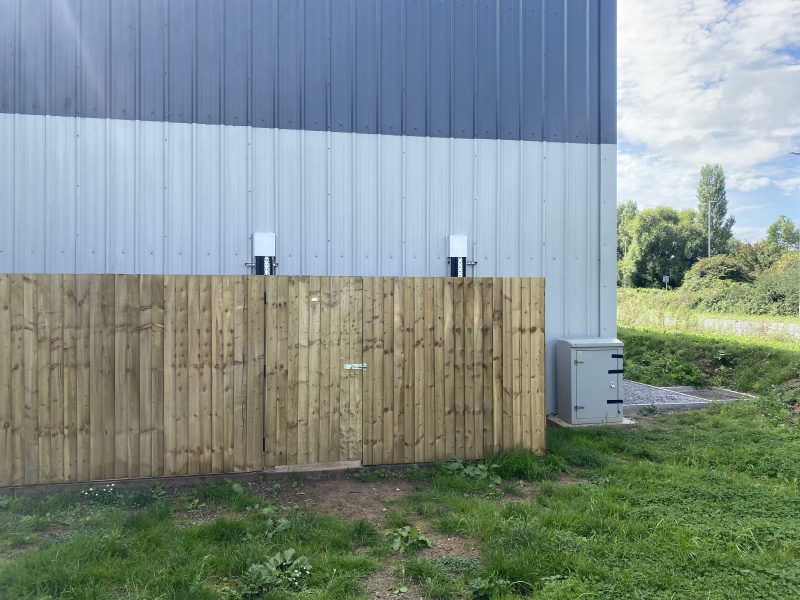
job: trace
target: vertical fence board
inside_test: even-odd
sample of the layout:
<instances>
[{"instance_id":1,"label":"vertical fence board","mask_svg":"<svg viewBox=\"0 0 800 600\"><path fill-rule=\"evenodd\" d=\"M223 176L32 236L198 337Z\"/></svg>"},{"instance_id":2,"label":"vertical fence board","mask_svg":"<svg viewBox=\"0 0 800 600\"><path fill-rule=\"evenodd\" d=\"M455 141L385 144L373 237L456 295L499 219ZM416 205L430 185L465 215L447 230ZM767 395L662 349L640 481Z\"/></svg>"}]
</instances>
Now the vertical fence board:
<instances>
[{"instance_id":1,"label":"vertical fence board","mask_svg":"<svg viewBox=\"0 0 800 600\"><path fill-rule=\"evenodd\" d=\"M78 320L76 277L72 275L65 275L63 279L63 368L62 380L64 419L64 439L63 454L64 466L63 473L65 481L77 481L77 375L77 342Z\"/></svg>"},{"instance_id":2,"label":"vertical fence board","mask_svg":"<svg viewBox=\"0 0 800 600\"><path fill-rule=\"evenodd\" d=\"M264 453L264 434L263 430L264 414L264 325L264 277L252 277L247 279L248 286L247 349L247 441L248 445L247 454L247 471L259 470L263 469Z\"/></svg>"},{"instance_id":3,"label":"vertical fence board","mask_svg":"<svg viewBox=\"0 0 800 600\"><path fill-rule=\"evenodd\" d=\"M545 359L544 355L545 333L545 289L544 280L538 278L535 282L535 298L533 311L535 316L534 320L536 332L533 342L533 349L531 371L535 378L532 384L535 390L535 405L534 414L535 424L533 428L535 432L535 439L533 443L533 449L543 453L546 447L545 432L545 421L546 417L545 406Z\"/></svg>"},{"instance_id":4,"label":"vertical fence board","mask_svg":"<svg viewBox=\"0 0 800 600\"><path fill-rule=\"evenodd\" d=\"M146 323L147 329L146 335L150 339L151 349L151 362L149 382L153 432L151 436L151 471L154 476L162 476L164 472L164 372L164 277L159 275L149 277L150 299L151 306L149 323Z\"/></svg>"},{"instance_id":5,"label":"vertical fence board","mask_svg":"<svg viewBox=\"0 0 800 600\"><path fill-rule=\"evenodd\" d=\"M444 460L447 454L446 437L446 423L445 362L445 326L444 293L444 280L437 277L434 281L434 344L435 358L434 362L435 396L435 460Z\"/></svg>"},{"instance_id":6,"label":"vertical fence board","mask_svg":"<svg viewBox=\"0 0 800 600\"><path fill-rule=\"evenodd\" d=\"M363 420L362 416L363 386L365 375L364 370L353 371L350 389L350 439L348 461L361 460L362 456ZM350 327L350 356L353 363L364 363L363 316L363 295L362 278L351 278L351 301L349 321Z\"/></svg>"},{"instance_id":7,"label":"vertical fence board","mask_svg":"<svg viewBox=\"0 0 800 600\"><path fill-rule=\"evenodd\" d=\"M404 347L404 301L403 280L399 278L393 278L392 282L393 288L393 381L392 387L393 395L393 429L394 443L393 454L395 462L405 462L404 446L405 442L404 411L404 381L403 377L405 364Z\"/></svg>"},{"instance_id":8,"label":"vertical fence board","mask_svg":"<svg viewBox=\"0 0 800 600\"><path fill-rule=\"evenodd\" d=\"M187 374L188 388L188 440L187 473L200 472L200 459L202 451L201 428L201 359L201 343L200 334L202 327L200 312L200 290L202 282L200 277L192 277L188 279L187 292L188 316L188 333L187 337L188 355L188 370Z\"/></svg>"},{"instance_id":9,"label":"vertical fence board","mask_svg":"<svg viewBox=\"0 0 800 600\"><path fill-rule=\"evenodd\" d=\"M520 309L521 313L520 346L519 366L520 370L521 426L521 443L523 447L531 448L532 440L531 426L532 422L531 413L532 405L530 369L529 370L530 361L531 315L530 311L531 303L531 295L530 280L525 279L520 282L521 290Z\"/></svg>"},{"instance_id":10,"label":"vertical fence board","mask_svg":"<svg viewBox=\"0 0 800 600\"><path fill-rule=\"evenodd\" d=\"M278 298L276 299L277 317L278 355L276 369L278 374L276 415L277 413L276 465L288 465L287 429L288 425L288 338L289 333L288 326L288 283L287 278L280 278L277 287Z\"/></svg>"},{"instance_id":11,"label":"vertical fence board","mask_svg":"<svg viewBox=\"0 0 800 600\"><path fill-rule=\"evenodd\" d=\"M309 277L308 300L308 402L308 425L307 429L308 443L307 462L312 463L320 463L320 417L319 413L320 407L320 346L321 336L320 332L321 322L321 293L320 276Z\"/></svg>"},{"instance_id":12,"label":"vertical fence board","mask_svg":"<svg viewBox=\"0 0 800 600\"><path fill-rule=\"evenodd\" d=\"M176 357L175 378L176 382L175 391L176 418L175 425L176 439L175 470L176 474L181 475L189 473L190 436L190 401L189 378L190 367L189 346L190 323L189 306L189 277L176 277L175 301L176 305L175 326L175 347Z\"/></svg>"},{"instance_id":13,"label":"vertical fence board","mask_svg":"<svg viewBox=\"0 0 800 600\"><path fill-rule=\"evenodd\" d=\"M91 400L90 396L91 382L91 313L92 279L88 276L81 275L76 277L77 324L76 343L76 407L77 439L76 443L77 457L77 480L84 481L91 479L91 444L92 440L91 425Z\"/></svg>"},{"instance_id":14,"label":"vertical fence board","mask_svg":"<svg viewBox=\"0 0 800 600\"><path fill-rule=\"evenodd\" d=\"M212 362L213 358L212 347L212 322L211 313L212 299L211 276L201 276L198 301L199 319L197 331L199 347L197 376L199 376L198 388L200 396L200 436L197 448L200 472L208 473L212 471L212 449L213 431L212 408Z\"/></svg>"},{"instance_id":15,"label":"vertical fence board","mask_svg":"<svg viewBox=\"0 0 800 600\"><path fill-rule=\"evenodd\" d=\"M277 279L269 278L265 281L266 307L265 321L266 337L265 353L266 369L266 384L264 434L266 443L265 466L276 466L276 447L278 431L276 422L278 401L277 402L278 360L279 352L277 344L278 340L278 328L277 324L278 306Z\"/></svg>"},{"instance_id":16,"label":"vertical fence board","mask_svg":"<svg viewBox=\"0 0 800 600\"><path fill-rule=\"evenodd\" d=\"M483 308L482 287L482 279L475 279L472 283L472 338L473 342L472 365L472 380L473 436L473 445L472 449L474 458L484 457L483 434L483 374L482 369L483 355L482 312Z\"/></svg>"},{"instance_id":17,"label":"vertical fence board","mask_svg":"<svg viewBox=\"0 0 800 600\"><path fill-rule=\"evenodd\" d=\"M362 443L361 456L362 464L367 465L373 464L373 454L374 442L373 429L374 423L372 405L373 400L372 389L374 366L373 356L375 344L373 327L374 321L374 313L373 300L374 294L372 278L366 278L362 285L363 327L363 358L368 367L364 377L362 388L362 400L363 404L362 419Z\"/></svg>"},{"instance_id":18,"label":"vertical fence board","mask_svg":"<svg viewBox=\"0 0 800 600\"><path fill-rule=\"evenodd\" d=\"M453 330L454 338L453 355L454 389L455 401L453 411L453 415L455 431L455 457L465 459L465 405L464 401L465 391L465 371L464 366L465 362L464 307L465 302L464 295L464 278L453 279Z\"/></svg>"},{"instance_id":19,"label":"vertical fence board","mask_svg":"<svg viewBox=\"0 0 800 600\"><path fill-rule=\"evenodd\" d=\"M235 395L235 375L234 352L235 337L236 333L234 316L235 310L235 279L241 278L223 277L223 386L222 390L224 397L222 401L223 409L223 472L234 472L234 417Z\"/></svg>"},{"instance_id":20,"label":"vertical fence board","mask_svg":"<svg viewBox=\"0 0 800 600\"><path fill-rule=\"evenodd\" d=\"M456 393L455 366L456 341L455 330L455 280L447 278L444 282L444 353L445 357L444 370L445 410L445 451L448 458L457 456L456 423L455 411Z\"/></svg>"},{"instance_id":21,"label":"vertical fence board","mask_svg":"<svg viewBox=\"0 0 800 600\"><path fill-rule=\"evenodd\" d=\"M90 280L90 294L89 298L90 324L89 375L90 379L89 394L89 421L90 443L89 471L91 479L101 479L107 476L104 472L102 462L104 454L103 441L103 429L105 425L103 417L103 406L102 401L104 396L103 383L103 338L104 316L101 310L103 278L95 277Z\"/></svg>"},{"instance_id":22,"label":"vertical fence board","mask_svg":"<svg viewBox=\"0 0 800 600\"><path fill-rule=\"evenodd\" d=\"M164 335L163 339L164 365L164 403L163 412L164 416L163 427L164 442L163 453L163 475L176 475L176 421L177 417L176 404L176 337L175 333L176 319L176 313L175 276L168 275L164 277Z\"/></svg>"},{"instance_id":23,"label":"vertical fence board","mask_svg":"<svg viewBox=\"0 0 800 600\"><path fill-rule=\"evenodd\" d=\"M211 471L215 473L224 472L225 436L225 354L225 341L226 337L225 324L224 279L220 276L212 276L211 281L211 317L212 323L211 330L212 334L211 345L212 362L211 385L211 410L212 432L211 457Z\"/></svg>"},{"instance_id":24,"label":"vertical fence board","mask_svg":"<svg viewBox=\"0 0 800 600\"><path fill-rule=\"evenodd\" d=\"M503 340L503 284L501 278L493 278L492 285L492 400L493 426L493 439L492 448L496 453L503 445L503 353L504 349Z\"/></svg>"},{"instance_id":25,"label":"vertical fence board","mask_svg":"<svg viewBox=\"0 0 800 600\"><path fill-rule=\"evenodd\" d=\"M425 447L423 461L434 461L436 457L435 375L434 376L435 363L434 332L435 328L434 317L434 283L432 278L423 278L423 340L424 388L423 401L424 405L423 426L424 443Z\"/></svg>"},{"instance_id":26,"label":"vertical fence board","mask_svg":"<svg viewBox=\"0 0 800 600\"><path fill-rule=\"evenodd\" d=\"M522 446L522 424L521 391L520 382L521 378L520 367L521 329L521 284L520 279L511 279L511 303L512 333L511 337L512 349L511 353L512 363L511 375L512 409L513 446Z\"/></svg>"},{"instance_id":27,"label":"vertical fence board","mask_svg":"<svg viewBox=\"0 0 800 600\"><path fill-rule=\"evenodd\" d=\"M414 358L414 290L413 279L406 278L402 280L403 298L403 325L402 329L403 343L403 376L402 383L403 405L403 462L413 462L415 453L414 396L414 371L415 367Z\"/></svg>"},{"instance_id":28,"label":"vertical fence board","mask_svg":"<svg viewBox=\"0 0 800 600\"><path fill-rule=\"evenodd\" d=\"M151 327L153 318L152 278L132 278L129 282L129 307L138 309L138 314L134 313L131 318L133 326L138 326L136 334L132 331L132 338L138 337L138 354L133 342L129 351L131 358L138 361L139 379L138 384L139 396L138 400L139 410L138 430L134 429L131 433L132 442L131 451L131 459L136 456L133 446L138 435L138 469L141 477L154 476L152 451L155 425L153 390L152 386L153 368L153 343ZM138 303L134 304L135 300L133 296L138 287ZM135 373L131 373L131 379L135 379ZM131 469L137 468L131 463Z\"/></svg>"},{"instance_id":29,"label":"vertical fence board","mask_svg":"<svg viewBox=\"0 0 800 600\"><path fill-rule=\"evenodd\" d=\"M425 339L424 304L424 284L422 278L416 278L412 281L413 287L413 297L414 309L412 347L414 364L413 373L414 427L414 462L421 462L425 461L425 396L426 388L424 355L425 349L424 345Z\"/></svg>"},{"instance_id":30,"label":"vertical fence board","mask_svg":"<svg viewBox=\"0 0 800 600\"><path fill-rule=\"evenodd\" d=\"M123 478L128 477L128 456L131 433L128 429L130 415L127 414L131 400L135 398L136 404L137 422L138 420L138 394L129 393L125 367L126 353L130 325L127 320L129 316L126 305L127 297L127 276L115 276L114 331L115 349L114 353L115 385L115 476ZM138 439L136 456L138 460Z\"/></svg>"},{"instance_id":31,"label":"vertical fence board","mask_svg":"<svg viewBox=\"0 0 800 600\"><path fill-rule=\"evenodd\" d=\"M383 297L384 293L382 280L374 278L369 278L372 288L371 334L373 342L372 358L369 365L371 383L370 390L372 410L371 438L372 454L369 464L378 464L382 462L384 450L383 437L383 428L384 418L382 386L383 380L383 357L384 353L383 336Z\"/></svg>"},{"instance_id":32,"label":"vertical fence board","mask_svg":"<svg viewBox=\"0 0 800 600\"><path fill-rule=\"evenodd\" d=\"M512 281L507 278L502 278L502 310L503 344L502 354L503 358L502 383L503 397L502 401L503 429L502 448L509 448L514 446L514 414L513 410L514 394L513 384L514 366L514 332L512 303L513 305Z\"/></svg>"},{"instance_id":33,"label":"vertical fence board","mask_svg":"<svg viewBox=\"0 0 800 600\"><path fill-rule=\"evenodd\" d=\"M298 282L297 306L298 314L297 393L297 464L304 464L308 462L309 448L309 382L310 378L309 369L309 306L310 302L309 293L309 278L301 277Z\"/></svg>"},{"instance_id":34,"label":"vertical fence board","mask_svg":"<svg viewBox=\"0 0 800 600\"><path fill-rule=\"evenodd\" d=\"M474 426L475 422L474 401L474 280L465 278L463 285L463 357L463 369L464 375L463 382L463 410L464 427L463 458L468 459L475 459L475 437Z\"/></svg>"},{"instance_id":35,"label":"vertical fence board","mask_svg":"<svg viewBox=\"0 0 800 600\"><path fill-rule=\"evenodd\" d=\"M491 453L494 447L493 430L493 341L493 281L489 279L483 279L481 288L482 296L481 332L483 353L481 358L483 413L483 444L482 448L483 456Z\"/></svg>"},{"instance_id":36,"label":"vertical fence board","mask_svg":"<svg viewBox=\"0 0 800 600\"><path fill-rule=\"evenodd\" d=\"M36 326L36 385L38 405L38 452L39 460L38 477L40 481L52 481L50 449L51 445L50 363L50 348L51 332L50 327L52 315L50 309L50 290L47 278L40 276L34 276L35 284L34 292L35 296Z\"/></svg>"},{"instance_id":37,"label":"vertical fence board","mask_svg":"<svg viewBox=\"0 0 800 600\"><path fill-rule=\"evenodd\" d=\"M49 447L50 481L60 482L64 481L64 415L63 392L63 366L64 362L63 345L63 276L58 275L46 278L43 284L49 288L49 297L48 310L50 322L50 332L48 358L50 437Z\"/></svg>"},{"instance_id":38,"label":"vertical fence board","mask_svg":"<svg viewBox=\"0 0 800 600\"><path fill-rule=\"evenodd\" d=\"M298 385L299 361L299 308L297 300L300 292L300 284L296 278L289 277L288 328L288 367L287 390L287 464L297 464L298 450L298 416L297 397L299 389Z\"/></svg>"},{"instance_id":39,"label":"vertical fence board","mask_svg":"<svg viewBox=\"0 0 800 600\"><path fill-rule=\"evenodd\" d=\"M13 480L13 444L12 440L13 400L11 384L11 366L12 360L11 333L10 276L6 274L0 274L0 482L9 482Z\"/></svg>"}]
</instances>

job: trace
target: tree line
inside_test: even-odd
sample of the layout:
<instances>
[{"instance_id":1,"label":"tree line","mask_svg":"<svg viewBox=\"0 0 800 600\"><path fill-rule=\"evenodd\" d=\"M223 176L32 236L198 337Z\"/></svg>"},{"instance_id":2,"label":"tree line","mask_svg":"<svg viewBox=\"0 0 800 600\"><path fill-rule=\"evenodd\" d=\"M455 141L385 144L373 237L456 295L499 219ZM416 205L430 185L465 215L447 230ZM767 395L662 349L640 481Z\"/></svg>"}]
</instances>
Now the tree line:
<instances>
[{"instance_id":1,"label":"tree line","mask_svg":"<svg viewBox=\"0 0 800 600\"><path fill-rule=\"evenodd\" d=\"M618 284L627 287L664 287L664 276L669 276L669 285L674 288L682 285L686 293L694 289L696 298L690 303L707 310L719 310L733 298L735 306L724 306L725 310L742 310L755 313L782 314L790 307L790 314L796 314L800 281L800 228L789 218L782 215L768 228L766 239L755 243L747 243L736 239L732 230L735 220L728 212L724 169L719 165L705 165L701 170L697 193L697 208L680 210L665 206L640 210L634 201L621 202L617 208L618 238ZM754 287L765 288L761 279L780 289L762 289L758 300L752 298Z\"/></svg>"}]
</instances>

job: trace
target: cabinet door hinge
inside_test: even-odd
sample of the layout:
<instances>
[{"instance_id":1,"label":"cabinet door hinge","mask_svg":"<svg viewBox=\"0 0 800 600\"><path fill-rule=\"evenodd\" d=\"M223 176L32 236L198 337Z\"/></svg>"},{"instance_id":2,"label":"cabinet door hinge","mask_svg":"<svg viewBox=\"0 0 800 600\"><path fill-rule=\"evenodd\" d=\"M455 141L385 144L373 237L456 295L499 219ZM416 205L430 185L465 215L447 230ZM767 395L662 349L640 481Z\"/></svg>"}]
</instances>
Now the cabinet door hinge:
<instances>
[{"instance_id":1,"label":"cabinet door hinge","mask_svg":"<svg viewBox=\"0 0 800 600\"><path fill-rule=\"evenodd\" d=\"M267 293L265 290L264 294L263 299L264 297L264 303L266 306L267 302Z\"/></svg>"},{"instance_id":2,"label":"cabinet door hinge","mask_svg":"<svg viewBox=\"0 0 800 600\"><path fill-rule=\"evenodd\" d=\"M266 437L263 437L262 440L262 451L266 452Z\"/></svg>"}]
</instances>

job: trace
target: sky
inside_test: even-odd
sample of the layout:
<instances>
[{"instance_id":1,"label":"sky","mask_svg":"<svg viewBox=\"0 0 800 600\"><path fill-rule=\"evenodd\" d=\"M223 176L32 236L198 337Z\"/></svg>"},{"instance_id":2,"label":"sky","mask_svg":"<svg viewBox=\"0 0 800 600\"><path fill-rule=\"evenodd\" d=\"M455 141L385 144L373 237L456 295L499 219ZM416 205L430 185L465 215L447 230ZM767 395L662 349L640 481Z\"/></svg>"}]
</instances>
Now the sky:
<instances>
[{"instance_id":1,"label":"sky","mask_svg":"<svg viewBox=\"0 0 800 600\"><path fill-rule=\"evenodd\" d=\"M640 207L666 205L678 208L695 207L700 167L706 163L720 163L726 171L729 211L736 219L734 233L740 240L756 241L765 237L767 227L783 213L800 224L800 157L788 154L800 150L800 0L618 0L618 200L635 200Z\"/></svg>"}]
</instances>

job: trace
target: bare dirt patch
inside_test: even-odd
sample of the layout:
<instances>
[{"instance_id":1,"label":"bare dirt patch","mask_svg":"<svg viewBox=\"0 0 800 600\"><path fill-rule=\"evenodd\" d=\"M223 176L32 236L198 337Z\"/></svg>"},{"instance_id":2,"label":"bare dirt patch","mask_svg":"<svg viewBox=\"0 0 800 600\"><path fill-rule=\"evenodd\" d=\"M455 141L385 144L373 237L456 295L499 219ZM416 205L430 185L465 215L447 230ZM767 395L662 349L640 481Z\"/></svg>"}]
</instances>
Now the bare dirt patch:
<instances>
[{"instance_id":1,"label":"bare dirt patch","mask_svg":"<svg viewBox=\"0 0 800 600\"><path fill-rule=\"evenodd\" d=\"M306 475L300 479L282 481L277 489L273 486L255 487L253 491L287 506L304 506L350 520L366 518L379 527L383 527L383 516L392 501L400 499L415 489L414 485L406 480L389 478L375 482L363 482L350 475L321 475Z\"/></svg>"}]
</instances>

